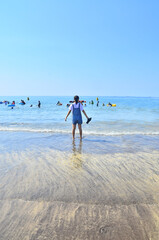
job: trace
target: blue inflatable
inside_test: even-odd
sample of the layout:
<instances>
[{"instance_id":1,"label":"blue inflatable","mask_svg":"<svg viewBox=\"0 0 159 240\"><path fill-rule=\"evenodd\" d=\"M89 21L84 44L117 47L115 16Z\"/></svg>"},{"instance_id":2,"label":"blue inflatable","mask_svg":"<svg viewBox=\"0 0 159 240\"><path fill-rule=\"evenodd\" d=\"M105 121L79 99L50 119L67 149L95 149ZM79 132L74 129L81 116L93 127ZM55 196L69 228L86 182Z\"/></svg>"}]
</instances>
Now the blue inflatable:
<instances>
[{"instance_id":1,"label":"blue inflatable","mask_svg":"<svg viewBox=\"0 0 159 240\"><path fill-rule=\"evenodd\" d=\"M0 104L3 104L3 102L0 102Z\"/></svg>"},{"instance_id":2,"label":"blue inflatable","mask_svg":"<svg viewBox=\"0 0 159 240\"><path fill-rule=\"evenodd\" d=\"M16 104L12 104L8 105L8 107L14 107L15 105Z\"/></svg>"},{"instance_id":3,"label":"blue inflatable","mask_svg":"<svg viewBox=\"0 0 159 240\"><path fill-rule=\"evenodd\" d=\"M26 105L24 103L21 102L18 104L22 105Z\"/></svg>"}]
</instances>

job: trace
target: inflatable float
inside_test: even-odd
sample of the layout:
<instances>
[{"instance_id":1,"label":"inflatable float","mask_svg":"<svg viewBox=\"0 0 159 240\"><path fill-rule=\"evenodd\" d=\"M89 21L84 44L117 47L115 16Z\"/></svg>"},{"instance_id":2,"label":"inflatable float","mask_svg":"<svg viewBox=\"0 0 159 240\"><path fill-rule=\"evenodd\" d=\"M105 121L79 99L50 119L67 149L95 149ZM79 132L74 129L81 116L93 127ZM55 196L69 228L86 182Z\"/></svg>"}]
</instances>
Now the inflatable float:
<instances>
[{"instance_id":1,"label":"inflatable float","mask_svg":"<svg viewBox=\"0 0 159 240\"><path fill-rule=\"evenodd\" d=\"M116 104L112 104L112 105L107 104L107 107L116 107Z\"/></svg>"},{"instance_id":2,"label":"inflatable float","mask_svg":"<svg viewBox=\"0 0 159 240\"><path fill-rule=\"evenodd\" d=\"M14 107L15 105L16 104L12 104L8 105L8 107Z\"/></svg>"}]
</instances>

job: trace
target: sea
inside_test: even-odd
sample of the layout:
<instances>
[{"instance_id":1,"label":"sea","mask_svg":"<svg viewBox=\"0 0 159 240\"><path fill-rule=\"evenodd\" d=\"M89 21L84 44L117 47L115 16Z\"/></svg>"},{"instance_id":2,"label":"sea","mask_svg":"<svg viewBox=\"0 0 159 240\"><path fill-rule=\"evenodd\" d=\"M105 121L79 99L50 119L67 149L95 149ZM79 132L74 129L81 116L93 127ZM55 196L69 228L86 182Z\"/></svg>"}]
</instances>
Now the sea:
<instances>
[{"instance_id":1,"label":"sea","mask_svg":"<svg viewBox=\"0 0 159 240\"><path fill-rule=\"evenodd\" d=\"M84 148L104 152L115 151L126 149L128 150L133 149L134 151L144 145L146 150L147 146L154 148L158 148L157 142L159 138L159 98L155 97L114 97L94 96L83 96L79 99L87 102L84 105L84 109L89 117L92 117L92 121L88 124L86 124L86 119L83 114L83 141L86 143ZM65 120L68 110L67 104L73 99L73 96L36 96L32 97L28 96L29 100L25 96L0 97L0 101L9 101L10 103L15 100L15 106L13 109L4 104L0 104L0 127L1 143L8 141L9 149L17 140L23 138L19 146L25 141L25 136L27 137L25 147L29 141L31 145L40 144L43 146L55 146L61 149L66 148L70 145L72 126L72 118L71 113L66 122ZM108 102L116 105L116 107L107 107ZM25 105L19 105L22 98L26 103ZM76 137L78 141L79 136L78 129L76 129ZM55 105L59 100L62 104L61 106ZM38 101L41 101L41 107L38 109ZM97 97L99 100L99 104L97 107ZM94 104L89 104L93 100ZM126 147L129 142L129 148ZM36 138L36 142L32 140Z\"/></svg>"}]
</instances>

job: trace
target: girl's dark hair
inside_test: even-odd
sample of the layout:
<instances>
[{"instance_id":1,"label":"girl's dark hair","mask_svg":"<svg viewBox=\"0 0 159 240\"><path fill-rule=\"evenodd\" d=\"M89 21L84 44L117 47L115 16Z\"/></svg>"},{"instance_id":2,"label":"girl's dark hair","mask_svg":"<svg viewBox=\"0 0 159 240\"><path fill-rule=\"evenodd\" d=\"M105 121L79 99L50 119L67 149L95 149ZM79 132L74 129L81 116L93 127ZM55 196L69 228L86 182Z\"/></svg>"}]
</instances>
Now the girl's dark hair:
<instances>
[{"instance_id":1,"label":"girl's dark hair","mask_svg":"<svg viewBox=\"0 0 159 240\"><path fill-rule=\"evenodd\" d=\"M74 99L76 103L77 104L79 100L79 96L75 95L77 96L74 96Z\"/></svg>"}]
</instances>

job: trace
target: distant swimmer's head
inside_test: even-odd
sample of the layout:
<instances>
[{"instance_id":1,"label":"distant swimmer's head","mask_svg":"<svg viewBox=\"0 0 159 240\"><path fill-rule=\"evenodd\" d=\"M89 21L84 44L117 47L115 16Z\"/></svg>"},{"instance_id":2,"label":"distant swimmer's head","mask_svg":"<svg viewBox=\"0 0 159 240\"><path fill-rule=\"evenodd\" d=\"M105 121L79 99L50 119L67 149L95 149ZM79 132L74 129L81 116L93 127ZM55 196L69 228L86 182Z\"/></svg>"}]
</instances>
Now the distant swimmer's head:
<instances>
[{"instance_id":1,"label":"distant swimmer's head","mask_svg":"<svg viewBox=\"0 0 159 240\"><path fill-rule=\"evenodd\" d=\"M74 100L76 103L77 104L79 100L79 96L75 95L77 96L74 96Z\"/></svg>"}]
</instances>

